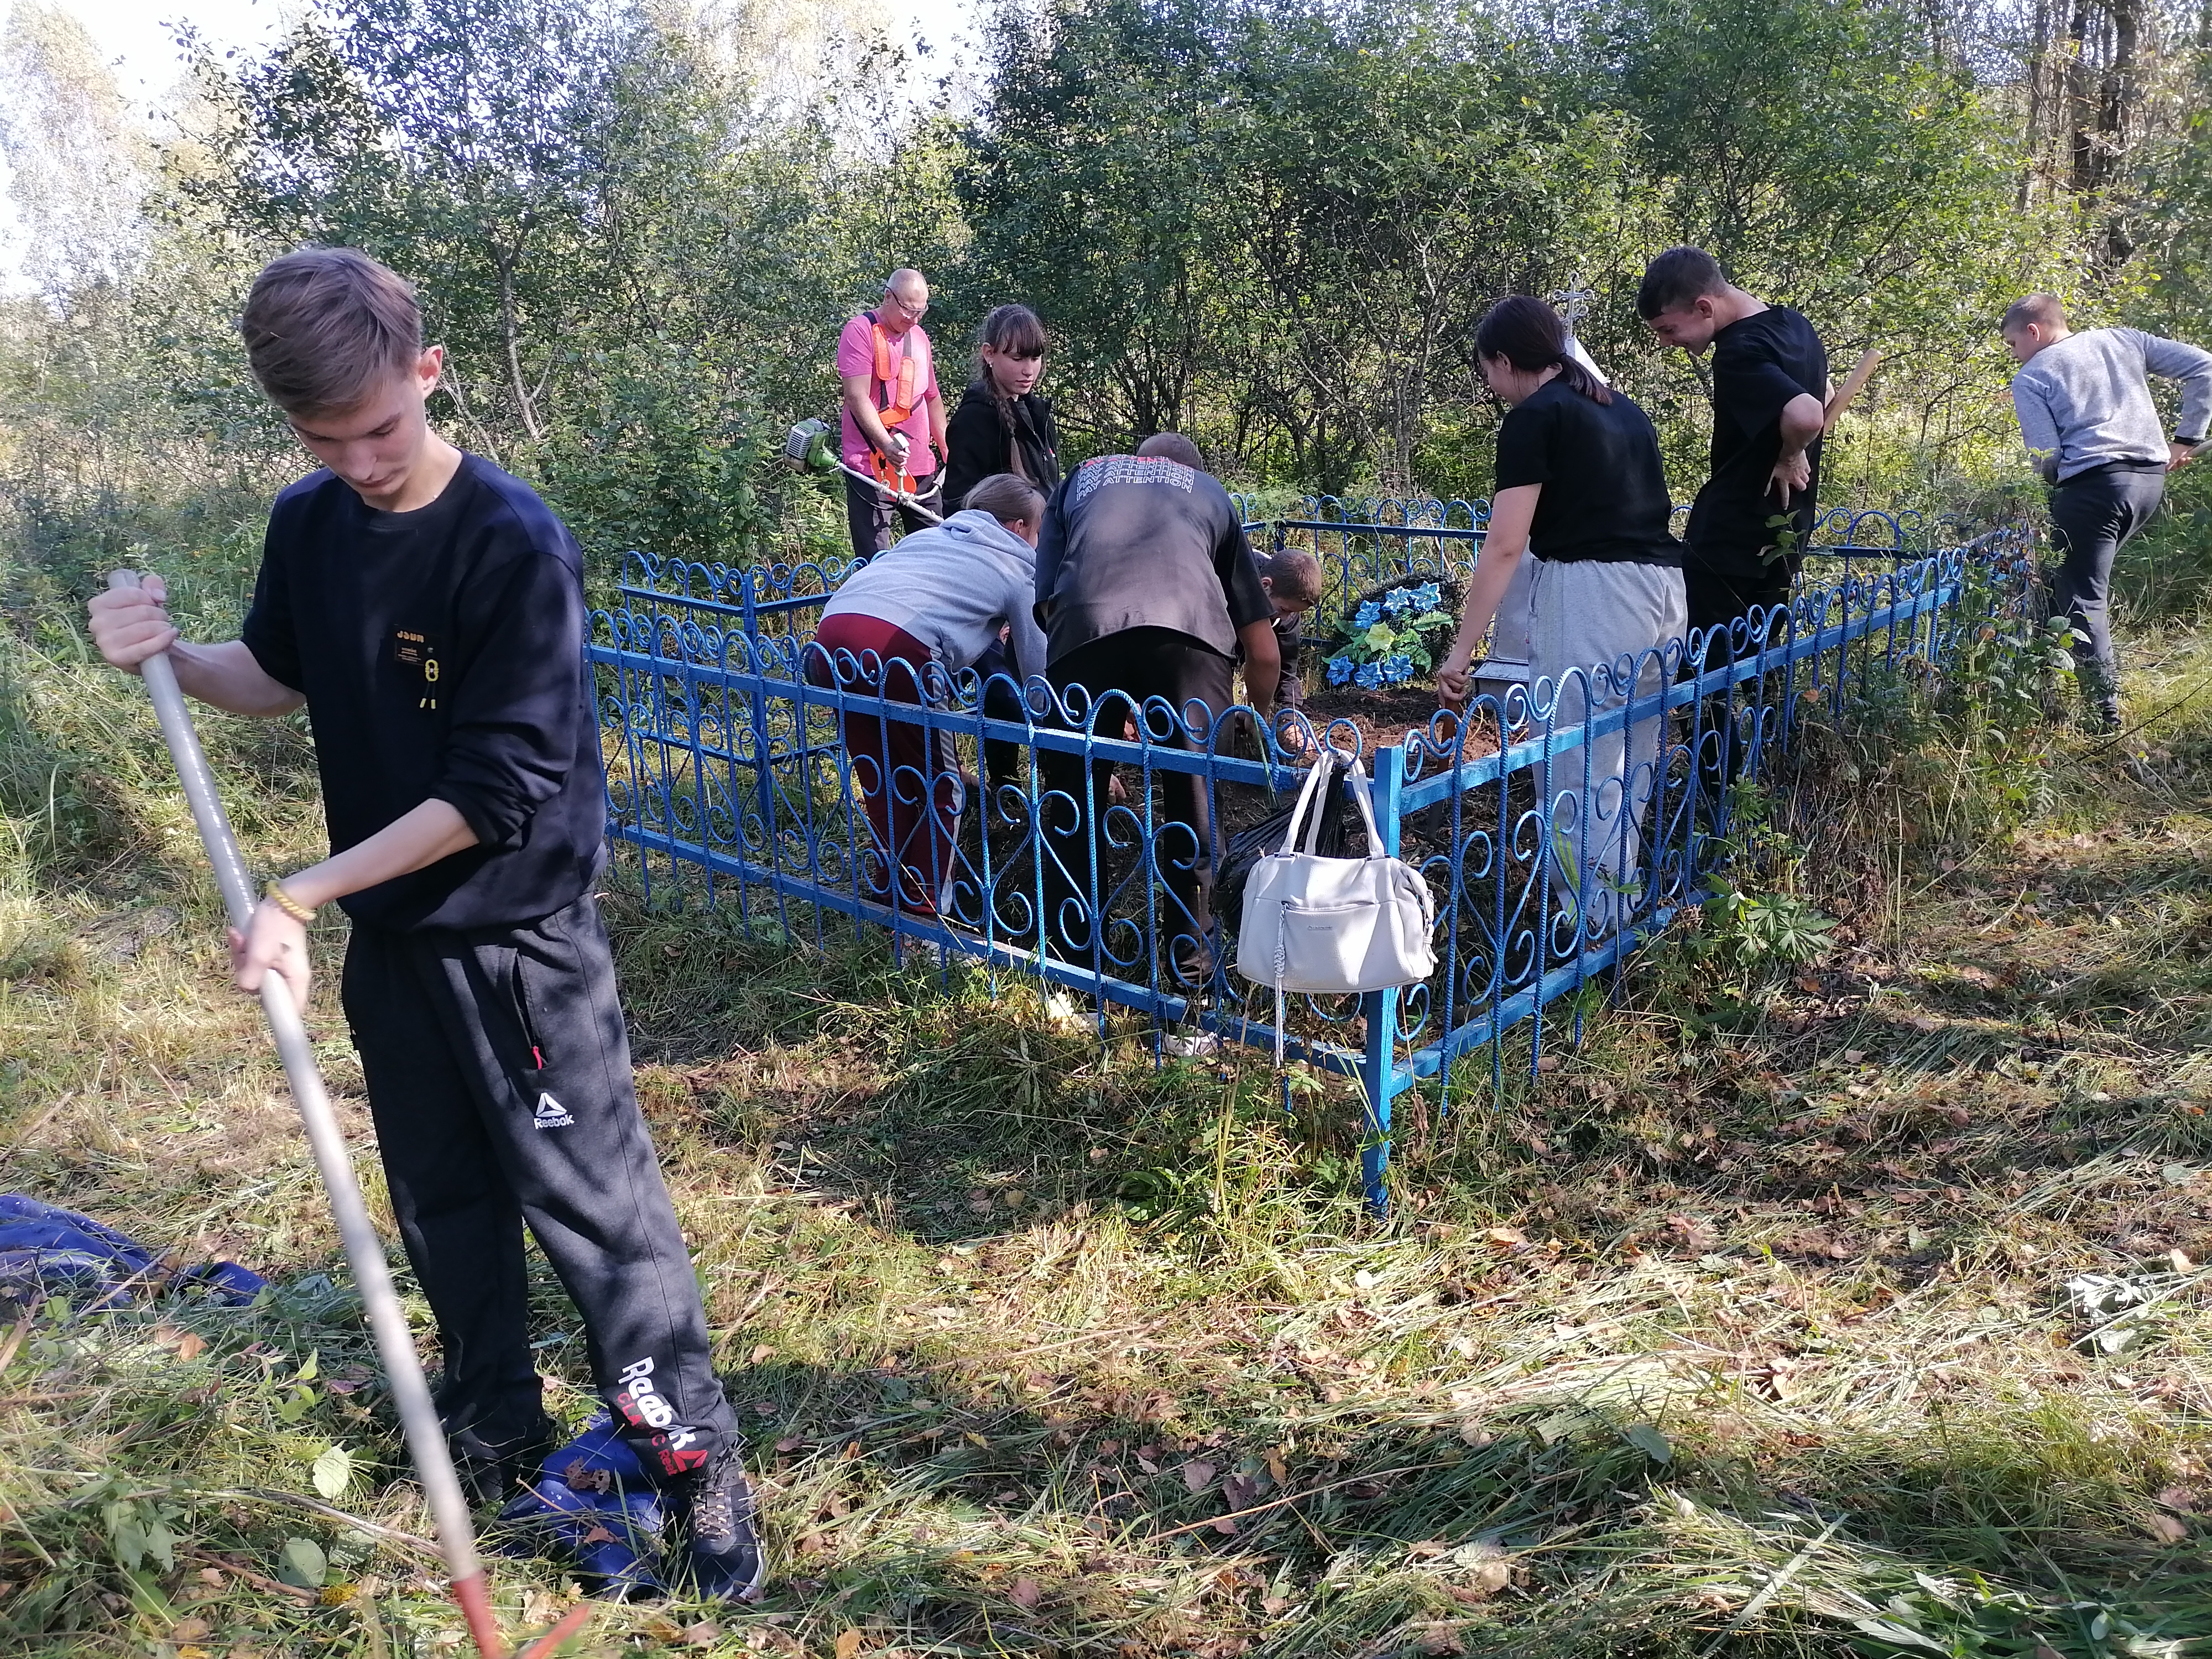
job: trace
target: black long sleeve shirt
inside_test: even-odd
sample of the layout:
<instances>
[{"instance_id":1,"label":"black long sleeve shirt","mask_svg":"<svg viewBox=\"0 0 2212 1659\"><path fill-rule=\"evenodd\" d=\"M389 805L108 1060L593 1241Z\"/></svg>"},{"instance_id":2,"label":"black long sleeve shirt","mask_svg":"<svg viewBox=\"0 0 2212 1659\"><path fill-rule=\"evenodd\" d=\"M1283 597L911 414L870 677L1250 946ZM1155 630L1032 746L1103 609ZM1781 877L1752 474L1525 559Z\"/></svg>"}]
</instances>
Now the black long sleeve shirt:
<instances>
[{"instance_id":1,"label":"black long sleeve shirt","mask_svg":"<svg viewBox=\"0 0 2212 1659\"><path fill-rule=\"evenodd\" d=\"M967 388L947 424L945 511L958 511L969 491L988 477L1017 470L1048 498L1061 480L1053 405L1049 399L1032 392L1012 400L1005 411L984 386L975 382ZM1021 463L1018 469L1012 464L1018 453ZM1010 413L1014 423L1010 428L1006 416Z\"/></svg>"},{"instance_id":2,"label":"black long sleeve shirt","mask_svg":"<svg viewBox=\"0 0 2212 1659\"><path fill-rule=\"evenodd\" d=\"M449 485L432 504L402 514L374 511L332 472L319 471L283 491L272 509L253 600L241 637L265 673L305 695L314 734L332 852L357 845L429 799L448 801L476 832L480 844L339 901L356 922L389 930L503 928L537 920L571 904L595 877L601 855L605 811L597 726L581 650L586 622L580 551L566 528L529 487L480 458L465 455Z\"/></svg>"}]
</instances>

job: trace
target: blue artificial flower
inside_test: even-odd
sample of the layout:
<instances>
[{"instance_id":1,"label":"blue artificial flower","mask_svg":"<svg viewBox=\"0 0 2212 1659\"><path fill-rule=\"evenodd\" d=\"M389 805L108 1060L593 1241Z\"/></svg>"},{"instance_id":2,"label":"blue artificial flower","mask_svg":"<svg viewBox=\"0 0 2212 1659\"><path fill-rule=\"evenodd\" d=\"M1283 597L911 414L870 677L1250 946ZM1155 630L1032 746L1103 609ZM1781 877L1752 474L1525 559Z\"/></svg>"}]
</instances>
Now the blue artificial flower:
<instances>
[{"instance_id":1,"label":"blue artificial flower","mask_svg":"<svg viewBox=\"0 0 2212 1659\"><path fill-rule=\"evenodd\" d=\"M1382 664L1382 674L1386 682L1393 684L1409 679L1413 677L1414 670L1410 656L1403 653L1396 653L1384 659Z\"/></svg>"},{"instance_id":2,"label":"blue artificial flower","mask_svg":"<svg viewBox=\"0 0 2212 1659\"><path fill-rule=\"evenodd\" d=\"M1371 627L1381 619L1382 612L1380 605L1376 601L1369 600L1360 605L1353 618L1353 627L1356 631L1363 631Z\"/></svg>"},{"instance_id":3,"label":"blue artificial flower","mask_svg":"<svg viewBox=\"0 0 2212 1659\"><path fill-rule=\"evenodd\" d=\"M1340 654L1329 659L1327 665L1327 673L1329 683L1334 685L1342 685L1352 678L1355 669L1355 665L1351 658Z\"/></svg>"},{"instance_id":4,"label":"blue artificial flower","mask_svg":"<svg viewBox=\"0 0 2212 1659\"><path fill-rule=\"evenodd\" d=\"M1370 690L1379 689L1382 682L1382 665L1372 661L1359 666L1354 677L1355 684L1361 688Z\"/></svg>"},{"instance_id":5,"label":"blue artificial flower","mask_svg":"<svg viewBox=\"0 0 2212 1659\"><path fill-rule=\"evenodd\" d=\"M1416 608L1425 611L1432 611L1439 608L1442 602L1440 586L1435 582L1430 582L1415 590L1412 602Z\"/></svg>"},{"instance_id":6,"label":"blue artificial flower","mask_svg":"<svg viewBox=\"0 0 2212 1659\"><path fill-rule=\"evenodd\" d=\"M1405 587L1393 588L1382 599L1383 609L1389 613L1395 616L1403 612L1411 599L1411 594Z\"/></svg>"}]
</instances>

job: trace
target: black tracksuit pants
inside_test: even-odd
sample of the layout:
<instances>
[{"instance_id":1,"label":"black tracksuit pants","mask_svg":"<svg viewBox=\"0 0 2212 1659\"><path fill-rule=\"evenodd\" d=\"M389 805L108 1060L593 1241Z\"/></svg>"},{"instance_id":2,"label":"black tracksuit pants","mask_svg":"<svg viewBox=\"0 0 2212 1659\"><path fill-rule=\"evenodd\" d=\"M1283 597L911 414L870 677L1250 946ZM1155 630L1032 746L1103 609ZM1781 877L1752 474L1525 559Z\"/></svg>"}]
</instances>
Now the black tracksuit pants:
<instances>
[{"instance_id":1,"label":"black tracksuit pants","mask_svg":"<svg viewBox=\"0 0 2212 1659\"><path fill-rule=\"evenodd\" d=\"M2161 463L2136 467L2123 465L2101 466L2075 476L2051 489L2049 507L2054 547L2063 558L2054 587L2054 610L2069 616L2088 641L2087 660L2081 664L2076 678L2085 696L2110 723L2117 726L2119 717L2118 666L2107 620L2111 574L2116 553L2154 514L2162 500L2166 472Z\"/></svg>"},{"instance_id":2,"label":"black tracksuit pants","mask_svg":"<svg viewBox=\"0 0 2212 1659\"><path fill-rule=\"evenodd\" d=\"M1747 560L1734 569L1721 569L1686 559L1684 568L1687 639L1711 635L1701 661L1686 660L1684 674L1708 672L1758 655L1763 646L1778 646L1786 641L1795 574L1787 560L1755 567ZM1702 798L1715 823L1725 823L1729 790L1749 767L1757 749L1757 733L1738 728L1757 719L1759 702L1756 682L1747 682L1739 692L1706 698L1702 706L1703 734L1696 760ZM1746 620L1754 608L1765 612L1766 628L1764 636Z\"/></svg>"},{"instance_id":3,"label":"black tracksuit pants","mask_svg":"<svg viewBox=\"0 0 2212 1659\"><path fill-rule=\"evenodd\" d=\"M390 1194L408 1257L437 1320L445 1368L437 1402L449 1434L468 1430L495 1447L534 1436L544 1419L530 1345L523 1228L526 1222L583 1317L590 1365L600 1392L648 1469L678 1475L738 1437L733 1415L714 1374L698 1287L636 1099L606 934L589 891L565 909L526 927L482 932L354 930L344 964L342 1000L362 1064Z\"/></svg>"},{"instance_id":4,"label":"black tracksuit pants","mask_svg":"<svg viewBox=\"0 0 2212 1659\"><path fill-rule=\"evenodd\" d=\"M846 474L844 477L849 535L855 558L864 562L891 544L894 524L909 534L926 527L928 522L911 507L898 502L876 485ZM945 510L941 496L943 474L941 470L916 482L917 499L922 507L942 516Z\"/></svg>"}]
</instances>

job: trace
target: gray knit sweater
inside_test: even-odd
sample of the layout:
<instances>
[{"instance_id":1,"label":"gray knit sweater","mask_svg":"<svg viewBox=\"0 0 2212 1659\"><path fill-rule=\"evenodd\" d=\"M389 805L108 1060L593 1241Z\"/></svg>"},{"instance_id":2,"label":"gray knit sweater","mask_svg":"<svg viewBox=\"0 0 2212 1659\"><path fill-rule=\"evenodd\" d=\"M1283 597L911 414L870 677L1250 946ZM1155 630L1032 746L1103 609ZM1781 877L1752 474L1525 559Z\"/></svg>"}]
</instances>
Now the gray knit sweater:
<instances>
[{"instance_id":1,"label":"gray knit sweater","mask_svg":"<svg viewBox=\"0 0 2212 1659\"><path fill-rule=\"evenodd\" d=\"M2147 383L2149 374L2184 381L2183 407L2175 431L2177 442L2202 443L2212 416L2212 353L2130 328L2113 327L2076 331L2044 348L2015 374L2010 387L2024 441L2047 482L2061 483L2094 468L2114 463L2139 466L2167 463L2168 439Z\"/></svg>"},{"instance_id":2,"label":"gray knit sweater","mask_svg":"<svg viewBox=\"0 0 2212 1659\"><path fill-rule=\"evenodd\" d=\"M1024 678L1045 672L1045 641L1032 616L1036 555L1030 545L984 510L964 510L949 516L944 524L911 532L848 576L825 606L823 617L850 613L871 617L902 629L933 649L937 659L950 672L970 667L1010 623L1012 655Z\"/></svg>"}]
</instances>

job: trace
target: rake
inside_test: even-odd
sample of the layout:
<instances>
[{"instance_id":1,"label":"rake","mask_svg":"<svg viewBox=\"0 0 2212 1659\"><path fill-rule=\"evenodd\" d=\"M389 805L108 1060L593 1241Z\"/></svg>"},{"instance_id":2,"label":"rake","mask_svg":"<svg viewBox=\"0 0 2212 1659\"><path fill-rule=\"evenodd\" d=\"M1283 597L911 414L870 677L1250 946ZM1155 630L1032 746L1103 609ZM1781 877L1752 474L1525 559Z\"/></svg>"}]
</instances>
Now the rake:
<instances>
[{"instance_id":1,"label":"rake","mask_svg":"<svg viewBox=\"0 0 2212 1659\"><path fill-rule=\"evenodd\" d=\"M313 1054L302 1016L282 976L266 972L260 988L262 1004L380 1352L415 1470L427 1496L453 1596L483 1659L502 1659L504 1650L474 1537L471 1514L386 1263ZM165 651L145 660L140 669L234 927L245 931L255 909L254 889L167 655ZM513 1659L547 1659L592 1611L589 1602L579 1604ZM108 579L111 589L136 589L142 585L137 571L117 570Z\"/></svg>"}]
</instances>

